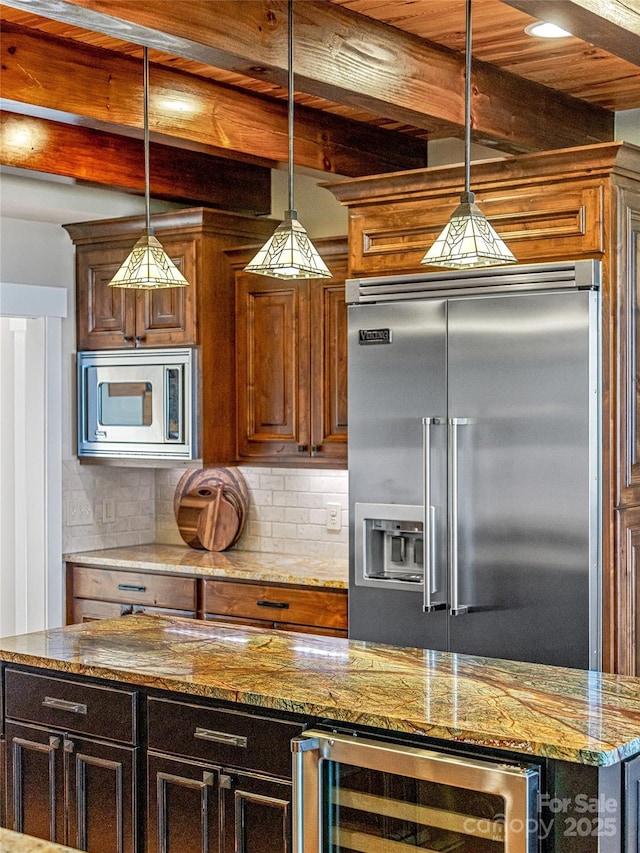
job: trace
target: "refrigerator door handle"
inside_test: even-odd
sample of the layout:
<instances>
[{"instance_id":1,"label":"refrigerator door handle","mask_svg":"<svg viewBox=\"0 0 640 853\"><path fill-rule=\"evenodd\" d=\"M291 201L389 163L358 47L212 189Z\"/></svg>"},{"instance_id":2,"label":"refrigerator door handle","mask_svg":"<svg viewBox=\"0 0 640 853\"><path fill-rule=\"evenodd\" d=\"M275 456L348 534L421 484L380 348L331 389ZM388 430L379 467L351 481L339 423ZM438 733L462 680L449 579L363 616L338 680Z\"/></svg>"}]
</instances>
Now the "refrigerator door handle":
<instances>
[{"instance_id":1,"label":"refrigerator door handle","mask_svg":"<svg viewBox=\"0 0 640 853\"><path fill-rule=\"evenodd\" d=\"M458 553L458 426L471 424L472 420L467 418L449 418L449 528L450 578L450 604L449 615L454 616L460 616L469 612L469 606L459 604L459 576Z\"/></svg>"},{"instance_id":2,"label":"refrigerator door handle","mask_svg":"<svg viewBox=\"0 0 640 853\"><path fill-rule=\"evenodd\" d=\"M445 422L440 418L430 418L426 417L422 419L423 431L423 537L424 544L423 555L423 612L428 613L446 608L446 602L433 602L433 594L437 591L436 568L435 529L435 508L431 503L431 425Z\"/></svg>"}]
</instances>

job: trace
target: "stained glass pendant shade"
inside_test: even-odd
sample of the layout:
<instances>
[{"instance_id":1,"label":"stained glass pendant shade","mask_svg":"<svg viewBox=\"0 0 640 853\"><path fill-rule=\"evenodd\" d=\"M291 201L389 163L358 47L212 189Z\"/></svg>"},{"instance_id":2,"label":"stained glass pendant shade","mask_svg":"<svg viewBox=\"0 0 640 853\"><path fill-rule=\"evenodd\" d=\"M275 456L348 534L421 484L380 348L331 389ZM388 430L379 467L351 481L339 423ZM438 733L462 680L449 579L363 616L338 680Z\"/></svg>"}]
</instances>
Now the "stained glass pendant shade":
<instances>
[{"instance_id":1,"label":"stained glass pendant shade","mask_svg":"<svg viewBox=\"0 0 640 853\"><path fill-rule=\"evenodd\" d=\"M272 236L258 252L246 268L247 271L279 278L311 278L330 277L331 274L309 238L306 231L299 221L295 210L287 210L285 214L285 218L277 228Z\"/></svg>"},{"instance_id":2,"label":"stained glass pendant shade","mask_svg":"<svg viewBox=\"0 0 640 853\"><path fill-rule=\"evenodd\" d=\"M470 105L471 87L471 0L466 0L465 97L465 188L458 206L454 211L447 225L421 260L421 264L426 265L457 269L471 268L516 263L516 259L512 253L490 224L474 201L474 195L470 190L470 152L471 130Z\"/></svg>"},{"instance_id":3,"label":"stained glass pendant shade","mask_svg":"<svg viewBox=\"0 0 640 853\"><path fill-rule=\"evenodd\" d=\"M297 212L294 208L293 167L293 0L288 0L288 187L289 208L285 213L285 217L273 234L245 268L245 271L282 279L331 278L331 273L309 238L307 232L297 218Z\"/></svg>"},{"instance_id":4,"label":"stained glass pendant shade","mask_svg":"<svg viewBox=\"0 0 640 853\"><path fill-rule=\"evenodd\" d=\"M144 144L145 166L145 228L141 237L109 283L111 287L134 289L156 289L188 286L188 282L166 253L161 244L154 235L150 222L149 155L148 102L148 51L146 45L143 50L144 78L143 90L144 94Z\"/></svg>"}]
</instances>

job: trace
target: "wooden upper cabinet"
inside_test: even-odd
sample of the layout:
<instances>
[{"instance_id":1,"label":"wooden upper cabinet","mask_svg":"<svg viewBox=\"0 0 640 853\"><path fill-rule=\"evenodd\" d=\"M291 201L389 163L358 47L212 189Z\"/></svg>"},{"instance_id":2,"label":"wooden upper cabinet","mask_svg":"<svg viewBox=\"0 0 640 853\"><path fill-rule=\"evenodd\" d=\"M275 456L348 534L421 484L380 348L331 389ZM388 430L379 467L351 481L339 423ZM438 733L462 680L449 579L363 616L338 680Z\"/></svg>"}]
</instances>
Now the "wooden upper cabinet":
<instances>
[{"instance_id":1,"label":"wooden upper cabinet","mask_svg":"<svg viewBox=\"0 0 640 853\"><path fill-rule=\"evenodd\" d=\"M263 219L201 208L196 208L152 217L155 232L168 255L189 282L187 287L147 291L131 291L109 287L109 282L141 234L144 222L140 217L65 225L76 246L77 328L77 349L82 350L195 345L201 343L200 319L213 294L226 287L232 306L233 283L228 274L220 281L222 249L265 237L273 230L273 223ZM232 335L227 324L226 335Z\"/></svg>"},{"instance_id":2,"label":"wooden upper cabinet","mask_svg":"<svg viewBox=\"0 0 640 853\"><path fill-rule=\"evenodd\" d=\"M313 466L346 466L346 419L347 371L346 307L344 293L346 266L346 239L316 240L319 250L333 273L333 278L285 281L243 272L242 267L249 257L239 253L236 259L236 306L238 417L238 461L263 462Z\"/></svg>"},{"instance_id":3,"label":"wooden upper cabinet","mask_svg":"<svg viewBox=\"0 0 640 853\"><path fill-rule=\"evenodd\" d=\"M583 258L605 258L610 252L611 185L614 171L620 177L637 172L638 150L619 142L474 162L471 168L471 187L480 208L520 262L528 263ZM455 165L348 180L324 185L349 208L349 273L350 277L386 274L418 273L434 269L421 266L421 259L448 221L459 201L464 182L464 167Z\"/></svg>"},{"instance_id":4,"label":"wooden upper cabinet","mask_svg":"<svg viewBox=\"0 0 640 853\"><path fill-rule=\"evenodd\" d=\"M165 250L189 282L188 286L154 291L130 291L109 287L108 283L142 232L144 220L140 217L91 222L65 226L76 246L77 298L77 349L84 350L141 347L197 346L199 351L199 373L202 459L205 466L233 464L236 460L235 339L235 274L224 252L233 247L264 241L273 232L274 222L268 219L202 208L193 208L151 217L154 230Z\"/></svg>"},{"instance_id":5,"label":"wooden upper cabinet","mask_svg":"<svg viewBox=\"0 0 640 853\"><path fill-rule=\"evenodd\" d=\"M195 345L197 341L197 323L196 312L198 280L196 272L196 247L194 241L167 239L162 245L170 258L190 283L188 287L163 289L155 291L134 291L110 287L109 283L133 245L128 247L107 248L79 247L77 254L77 349L82 350L108 349L152 346Z\"/></svg>"}]
</instances>

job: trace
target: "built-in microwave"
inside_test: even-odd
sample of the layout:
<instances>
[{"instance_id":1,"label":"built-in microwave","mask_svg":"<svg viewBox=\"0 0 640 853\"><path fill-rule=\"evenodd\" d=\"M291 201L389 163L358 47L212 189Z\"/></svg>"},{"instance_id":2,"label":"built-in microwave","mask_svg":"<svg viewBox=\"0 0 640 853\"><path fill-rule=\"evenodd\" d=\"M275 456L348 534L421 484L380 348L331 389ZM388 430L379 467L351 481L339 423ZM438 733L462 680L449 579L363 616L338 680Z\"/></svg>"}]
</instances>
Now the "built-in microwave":
<instances>
[{"instance_id":1,"label":"built-in microwave","mask_svg":"<svg viewBox=\"0 0 640 853\"><path fill-rule=\"evenodd\" d=\"M198 458L197 400L198 374L198 350L194 348L170 348L172 349L114 350L79 352L77 360L78 454L80 458L99 460L159 460L188 461Z\"/></svg>"}]
</instances>

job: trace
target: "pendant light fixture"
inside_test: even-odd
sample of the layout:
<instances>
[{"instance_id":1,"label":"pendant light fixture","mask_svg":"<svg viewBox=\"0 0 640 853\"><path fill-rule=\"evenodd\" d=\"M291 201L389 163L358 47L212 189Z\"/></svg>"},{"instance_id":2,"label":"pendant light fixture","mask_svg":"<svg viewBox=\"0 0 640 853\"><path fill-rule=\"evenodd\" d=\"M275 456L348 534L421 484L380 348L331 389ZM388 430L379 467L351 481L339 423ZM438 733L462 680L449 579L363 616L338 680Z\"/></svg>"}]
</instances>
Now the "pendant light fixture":
<instances>
[{"instance_id":1,"label":"pendant light fixture","mask_svg":"<svg viewBox=\"0 0 640 853\"><path fill-rule=\"evenodd\" d=\"M474 194L470 191L471 101L471 0L466 0L465 82L465 184L460 203L453 213L447 225L422 259L420 264L458 269L515 263L516 259L504 242L495 231L474 201Z\"/></svg>"},{"instance_id":2,"label":"pendant light fixture","mask_svg":"<svg viewBox=\"0 0 640 853\"><path fill-rule=\"evenodd\" d=\"M293 0L288 0L288 202L289 208L285 213L285 217L272 236L257 253L246 267L245 271L277 278L290 279L330 278L331 274L297 218L297 212L294 208L294 170L293 151L294 135L293 131L294 89L293 54Z\"/></svg>"},{"instance_id":3,"label":"pendant light fixture","mask_svg":"<svg viewBox=\"0 0 640 853\"><path fill-rule=\"evenodd\" d=\"M148 111L149 70L148 65L148 49L144 46L143 53L144 76L143 80L144 126L145 206L145 230L109 284L112 287L135 289L156 289L188 286L188 282L165 252L161 244L154 235L150 220L149 138Z\"/></svg>"}]
</instances>

